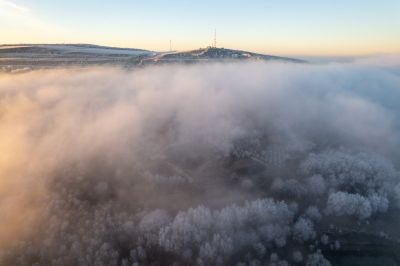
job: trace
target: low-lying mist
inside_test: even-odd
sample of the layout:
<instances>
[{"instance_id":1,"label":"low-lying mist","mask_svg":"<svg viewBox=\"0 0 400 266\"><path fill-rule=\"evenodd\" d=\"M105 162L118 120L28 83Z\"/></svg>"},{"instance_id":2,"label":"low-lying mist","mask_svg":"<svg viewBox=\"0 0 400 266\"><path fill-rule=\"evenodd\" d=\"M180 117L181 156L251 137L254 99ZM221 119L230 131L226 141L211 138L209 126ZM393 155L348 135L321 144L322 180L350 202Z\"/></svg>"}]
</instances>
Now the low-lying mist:
<instances>
[{"instance_id":1,"label":"low-lying mist","mask_svg":"<svg viewBox=\"0 0 400 266\"><path fill-rule=\"evenodd\" d=\"M62 70L40 70L22 74L0 74L0 265L270 265L330 265L333 253L344 248L339 235L348 232L362 232L391 241L400 240L398 227L400 202L400 61L399 57L386 57L341 64L318 65L252 62L150 67L130 71L113 68L97 68Z\"/></svg>"}]
</instances>

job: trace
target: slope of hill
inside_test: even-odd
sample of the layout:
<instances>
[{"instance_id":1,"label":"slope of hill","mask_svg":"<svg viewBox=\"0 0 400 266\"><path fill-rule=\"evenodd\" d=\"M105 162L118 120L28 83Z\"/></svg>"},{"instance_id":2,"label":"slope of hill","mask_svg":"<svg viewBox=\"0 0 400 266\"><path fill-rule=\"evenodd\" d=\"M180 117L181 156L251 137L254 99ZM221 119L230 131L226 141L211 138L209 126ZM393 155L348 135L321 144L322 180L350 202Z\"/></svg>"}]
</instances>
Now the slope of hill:
<instances>
[{"instance_id":1,"label":"slope of hill","mask_svg":"<svg viewBox=\"0 0 400 266\"><path fill-rule=\"evenodd\" d=\"M126 66L138 65L143 58L155 56L156 52L140 49L118 48L84 44L26 44L21 45L0 45L0 71L21 71L40 68L49 68L75 66L112 65Z\"/></svg>"},{"instance_id":2,"label":"slope of hill","mask_svg":"<svg viewBox=\"0 0 400 266\"><path fill-rule=\"evenodd\" d=\"M150 55L154 55L155 53L147 50L139 49L123 48L119 48L86 44L24 44L20 45L0 45L0 54L3 58L3 55L26 56L28 57L34 55L51 56L84 55L110 55L114 56L119 55L127 56Z\"/></svg>"}]
</instances>

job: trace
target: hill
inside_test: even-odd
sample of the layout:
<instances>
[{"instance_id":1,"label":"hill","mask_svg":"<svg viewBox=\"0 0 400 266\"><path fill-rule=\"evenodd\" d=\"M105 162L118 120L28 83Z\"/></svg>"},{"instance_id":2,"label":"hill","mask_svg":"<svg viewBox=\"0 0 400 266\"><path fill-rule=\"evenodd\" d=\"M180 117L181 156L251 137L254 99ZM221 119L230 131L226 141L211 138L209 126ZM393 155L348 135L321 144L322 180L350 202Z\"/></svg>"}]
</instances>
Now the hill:
<instances>
[{"instance_id":1,"label":"hill","mask_svg":"<svg viewBox=\"0 0 400 266\"><path fill-rule=\"evenodd\" d=\"M0 45L0 71L22 71L40 68L47 68L75 66L85 67L87 66L110 65L115 65L129 68L134 67L153 64L184 63L196 63L218 61L259 60L263 60L267 61L276 60L285 62L300 63L305 61L296 59L269 55L259 54L245 51L210 47L190 51L168 52L156 52L142 49L122 48L111 47L86 44L19 44L15 45Z\"/></svg>"}]
</instances>

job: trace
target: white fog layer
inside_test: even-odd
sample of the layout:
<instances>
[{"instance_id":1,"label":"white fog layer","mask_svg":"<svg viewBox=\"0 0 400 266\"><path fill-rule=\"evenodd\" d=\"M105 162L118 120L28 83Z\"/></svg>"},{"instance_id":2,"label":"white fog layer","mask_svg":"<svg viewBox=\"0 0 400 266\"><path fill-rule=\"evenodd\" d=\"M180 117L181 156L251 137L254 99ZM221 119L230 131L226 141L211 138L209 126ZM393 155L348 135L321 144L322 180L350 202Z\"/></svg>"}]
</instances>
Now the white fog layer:
<instances>
[{"instance_id":1,"label":"white fog layer","mask_svg":"<svg viewBox=\"0 0 400 266\"><path fill-rule=\"evenodd\" d=\"M317 65L282 63L231 63L145 67L141 69L96 68L61 70L39 70L21 74L0 74L0 265L175 265L324 265L331 265L332 254L346 248L344 234L359 232L397 243L400 239L398 226L400 207L400 57L381 57L340 64Z\"/></svg>"}]
</instances>

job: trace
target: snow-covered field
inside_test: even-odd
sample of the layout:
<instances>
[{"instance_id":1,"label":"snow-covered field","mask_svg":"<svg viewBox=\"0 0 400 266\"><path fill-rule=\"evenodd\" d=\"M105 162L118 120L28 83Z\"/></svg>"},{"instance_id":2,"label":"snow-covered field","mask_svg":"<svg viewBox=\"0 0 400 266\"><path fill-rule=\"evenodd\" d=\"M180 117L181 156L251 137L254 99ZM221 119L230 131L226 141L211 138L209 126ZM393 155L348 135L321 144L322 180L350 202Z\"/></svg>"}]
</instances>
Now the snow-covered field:
<instances>
[{"instance_id":1,"label":"snow-covered field","mask_svg":"<svg viewBox=\"0 0 400 266\"><path fill-rule=\"evenodd\" d=\"M93 46L83 46L75 45L77 46L69 45L38 45L38 47L57 50L61 52L62 53L88 53L108 55L131 55L135 56L142 55L153 55L156 53L149 51L137 49L110 48L109 47Z\"/></svg>"},{"instance_id":2,"label":"snow-covered field","mask_svg":"<svg viewBox=\"0 0 400 266\"><path fill-rule=\"evenodd\" d=\"M154 55L154 52L140 49L118 48L111 47L107 47L92 45L72 45L50 44L40 44L36 45L6 45L0 46L0 50L13 49L17 49L18 54L18 49L23 48L41 48L46 49L50 52L54 52L56 51L63 54L76 53L88 54L111 55L131 55L135 56L142 55ZM20 50L20 52L24 52L24 50Z\"/></svg>"}]
</instances>

